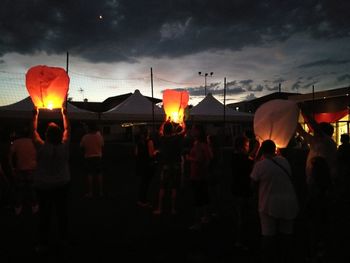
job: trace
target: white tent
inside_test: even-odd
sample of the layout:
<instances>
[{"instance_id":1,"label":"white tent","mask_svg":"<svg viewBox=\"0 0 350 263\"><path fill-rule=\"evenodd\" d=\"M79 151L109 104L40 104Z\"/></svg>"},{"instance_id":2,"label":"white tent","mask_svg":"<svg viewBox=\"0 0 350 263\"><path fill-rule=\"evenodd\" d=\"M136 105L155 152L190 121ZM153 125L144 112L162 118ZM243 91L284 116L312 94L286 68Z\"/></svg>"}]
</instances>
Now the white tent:
<instances>
[{"instance_id":1,"label":"white tent","mask_svg":"<svg viewBox=\"0 0 350 263\"><path fill-rule=\"evenodd\" d=\"M15 119L29 119L33 117L32 112L34 108L33 102L29 96L27 98L12 104L0 107L0 118ZM92 112L78 108L68 102L67 107L68 117L73 120L97 120L98 116L97 113ZM40 110L39 114L39 118L47 119L51 119L60 118L59 110L55 110L49 111L51 110Z\"/></svg>"},{"instance_id":2,"label":"white tent","mask_svg":"<svg viewBox=\"0 0 350 263\"><path fill-rule=\"evenodd\" d=\"M141 94L139 90L135 90L135 92L124 101L118 105L106 112L102 113L101 119L106 120L133 121L152 121L152 102ZM160 121L164 120L165 116L163 109L159 108L158 106L154 105L154 114L155 120Z\"/></svg>"},{"instance_id":3,"label":"white tent","mask_svg":"<svg viewBox=\"0 0 350 263\"><path fill-rule=\"evenodd\" d=\"M190 119L197 121L224 121L224 105L220 102L209 92L206 97L190 110ZM236 111L226 106L225 109L226 121L253 121L253 114Z\"/></svg>"}]
</instances>

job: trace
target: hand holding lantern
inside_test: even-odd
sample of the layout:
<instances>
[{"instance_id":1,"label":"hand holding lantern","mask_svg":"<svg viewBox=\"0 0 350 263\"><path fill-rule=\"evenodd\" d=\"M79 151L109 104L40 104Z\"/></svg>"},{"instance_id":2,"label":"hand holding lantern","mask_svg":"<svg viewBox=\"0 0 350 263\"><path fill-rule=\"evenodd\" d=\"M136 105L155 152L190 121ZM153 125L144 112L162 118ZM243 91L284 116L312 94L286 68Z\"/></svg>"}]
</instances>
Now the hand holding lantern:
<instances>
[{"instance_id":1,"label":"hand holding lantern","mask_svg":"<svg viewBox=\"0 0 350 263\"><path fill-rule=\"evenodd\" d=\"M178 91L169 89L165 89L163 93L163 104L164 110L166 114L166 120L169 121L179 124L183 129L185 127L184 120L184 112L186 107L187 107L189 99L189 95L187 91Z\"/></svg>"}]
</instances>

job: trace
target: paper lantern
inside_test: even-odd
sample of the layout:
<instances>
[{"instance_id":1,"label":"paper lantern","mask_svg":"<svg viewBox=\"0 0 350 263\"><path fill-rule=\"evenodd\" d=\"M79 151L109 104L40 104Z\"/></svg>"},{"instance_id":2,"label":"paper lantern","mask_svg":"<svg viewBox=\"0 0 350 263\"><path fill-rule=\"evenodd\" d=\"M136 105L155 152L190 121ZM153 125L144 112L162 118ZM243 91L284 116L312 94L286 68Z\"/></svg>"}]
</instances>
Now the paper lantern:
<instances>
[{"instance_id":1,"label":"paper lantern","mask_svg":"<svg viewBox=\"0 0 350 263\"><path fill-rule=\"evenodd\" d=\"M184 121L184 112L186 107L187 107L189 99L189 95L187 91L179 91L168 89L167 89L163 91L163 107L166 115L166 119L179 124L182 125Z\"/></svg>"},{"instance_id":2,"label":"paper lantern","mask_svg":"<svg viewBox=\"0 0 350 263\"><path fill-rule=\"evenodd\" d=\"M29 69L26 74L26 86L34 105L39 108L44 108L48 109L61 108L65 100L68 91L69 83L69 77L65 70L61 68L55 67L50 67L42 65L38 65L40 66L35 66Z\"/></svg>"},{"instance_id":3,"label":"paper lantern","mask_svg":"<svg viewBox=\"0 0 350 263\"><path fill-rule=\"evenodd\" d=\"M295 102L292 101L276 99L263 104L257 110L254 116L254 132L259 140L263 141L268 139L273 140L278 148L285 148L294 134L297 126L299 113L299 109Z\"/></svg>"}]
</instances>

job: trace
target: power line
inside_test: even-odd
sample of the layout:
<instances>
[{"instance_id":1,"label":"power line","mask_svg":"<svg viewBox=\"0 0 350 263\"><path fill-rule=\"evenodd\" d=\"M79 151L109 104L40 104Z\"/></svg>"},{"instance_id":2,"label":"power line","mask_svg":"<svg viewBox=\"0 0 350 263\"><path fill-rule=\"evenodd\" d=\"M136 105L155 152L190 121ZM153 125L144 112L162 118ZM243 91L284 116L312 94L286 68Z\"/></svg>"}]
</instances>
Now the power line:
<instances>
[{"instance_id":1,"label":"power line","mask_svg":"<svg viewBox=\"0 0 350 263\"><path fill-rule=\"evenodd\" d=\"M145 76L146 77L131 78L125 79L109 78L99 76L87 75L85 74L72 71L70 71L70 76L73 72L73 75L83 76L84 77L100 79L105 80L120 81L137 80L147 80L150 78Z\"/></svg>"},{"instance_id":2,"label":"power line","mask_svg":"<svg viewBox=\"0 0 350 263\"><path fill-rule=\"evenodd\" d=\"M189 83L183 82L177 82L169 80L163 79L164 78L155 77L155 79L166 82L179 85L200 85L197 83L191 83L187 82Z\"/></svg>"}]
</instances>

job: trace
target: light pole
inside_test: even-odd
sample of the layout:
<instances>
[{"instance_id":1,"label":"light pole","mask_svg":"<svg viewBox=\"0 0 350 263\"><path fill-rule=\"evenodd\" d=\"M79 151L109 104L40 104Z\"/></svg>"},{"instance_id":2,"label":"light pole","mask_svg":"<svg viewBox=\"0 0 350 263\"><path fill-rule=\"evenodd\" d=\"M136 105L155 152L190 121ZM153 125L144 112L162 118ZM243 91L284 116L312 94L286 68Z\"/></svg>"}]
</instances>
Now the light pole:
<instances>
[{"instance_id":1,"label":"light pole","mask_svg":"<svg viewBox=\"0 0 350 263\"><path fill-rule=\"evenodd\" d=\"M205 92L205 97L207 94L206 90L207 82L207 78L208 76L212 77L214 73L213 72L207 73L198 72L199 76L203 76L205 80L205 86L204 84Z\"/></svg>"}]
</instances>

